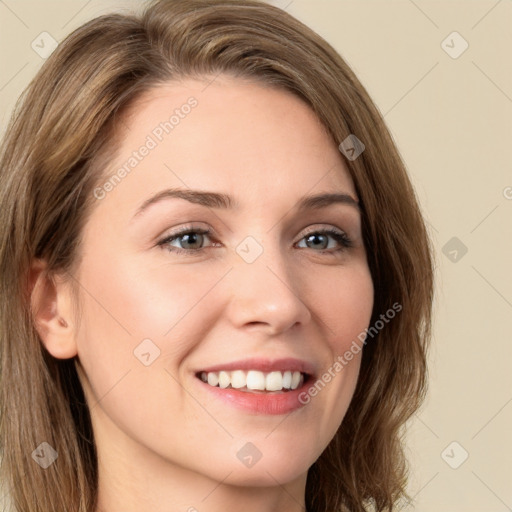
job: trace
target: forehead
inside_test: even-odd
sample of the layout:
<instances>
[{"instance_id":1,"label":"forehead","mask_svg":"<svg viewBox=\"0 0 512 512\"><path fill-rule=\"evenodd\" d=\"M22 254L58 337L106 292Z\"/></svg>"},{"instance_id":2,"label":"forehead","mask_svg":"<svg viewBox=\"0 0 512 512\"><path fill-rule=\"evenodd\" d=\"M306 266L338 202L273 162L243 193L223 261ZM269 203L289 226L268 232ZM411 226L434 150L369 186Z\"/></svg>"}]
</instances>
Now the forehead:
<instances>
[{"instance_id":1,"label":"forehead","mask_svg":"<svg viewBox=\"0 0 512 512\"><path fill-rule=\"evenodd\" d=\"M140 203L140 198L167 187L191 188L223 192L245 201L261 202L263 197L267 202L291 201L310 192L341 191L355 195L353 182L336 145L314 113L301 99L286 91L243 80L220 76L212 82L194 80L160 85L147 92L134 103L121 121L122 133L119 151L106 176L116 173L124 167L123 178L108 195L112 203L120 199L131 204Z\"/></svg>"}]
</instances>

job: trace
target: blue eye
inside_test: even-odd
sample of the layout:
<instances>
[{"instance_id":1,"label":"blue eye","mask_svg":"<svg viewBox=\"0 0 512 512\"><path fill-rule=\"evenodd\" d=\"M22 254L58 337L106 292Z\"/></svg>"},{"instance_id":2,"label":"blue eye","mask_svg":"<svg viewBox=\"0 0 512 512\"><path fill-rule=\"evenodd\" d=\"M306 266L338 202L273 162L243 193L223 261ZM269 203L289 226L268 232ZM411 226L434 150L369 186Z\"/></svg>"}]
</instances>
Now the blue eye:
<instances>
[{"instance_id":1,"label":"blue eye","mask_svg":"<svg viewBox=\"0 0 512 512\"><path fill-rule=\"evenodd\" d=\"M171 252L182 253L193 252L197 253L205 249L201 246L205 236L210 234L211 230L193 229L188 228L177 233L171 235L158 242L158 246L164 246ZM185 247L180 248L170 244L174 242L178 240L180 244L184 244Z\"/></svg>"},{"instance_id":2,"label":"blue eye","mask_svg":"<svg viewBox=\"0 0 512 512\"><path fill-rule=\"evenodd\" d=\"M209 238L211 234L211 230L207 229L192 228L186 228L165 238L158 242L158 246L166 248L169 252L173 252L179 254L196 254L201 253L208 248L203 246L205 238ZM344 232L333 229L320 230L312 231L304 236L301 241L306 240L306 248L316 248L321 249L315 252L331 254L341 252L348 248L353 247L352 241ZM334 248L329 245L329 237L335 241ZM182 247L176 247L175 243L179 243Z\"/></svg>"},{"instance_id":3,"label":"blue eye","mask_svg":"<svg viewBox=\"0 0 512 512\"><path fill-rule=\"evenodd\" d=\"M337 252L353 246L352 242L345 233L332 229L326 229L324 230L314 231L304 236L301 240L306 240L306 244L313 244L307 246L311 248L316 247L320 249L320 252ZM333 247L329 247L329 237L335 240L341 246L330 251L326 249L333 249Z\"/></svg>"}]
</instances>

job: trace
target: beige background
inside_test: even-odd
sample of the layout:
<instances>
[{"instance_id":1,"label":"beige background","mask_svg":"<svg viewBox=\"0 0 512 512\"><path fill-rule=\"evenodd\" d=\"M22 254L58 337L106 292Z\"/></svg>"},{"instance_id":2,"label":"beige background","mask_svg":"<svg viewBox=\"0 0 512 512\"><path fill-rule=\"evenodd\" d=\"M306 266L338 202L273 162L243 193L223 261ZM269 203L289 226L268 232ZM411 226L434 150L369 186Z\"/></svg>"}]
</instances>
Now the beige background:
<instances>
[{"instance_id":1,"label":"beige background","mask_svg":"<svg viewBox=\"0 0 512 512\"><path fill-rule=\"evenodd\" d=\"M412 463L410 489L416 503L403 509L421 512L497 512L512 510L512 381L510 370L512 355L511 325L512 313L512 164L512 1L380 1L274 0L274 4L290 12L325 37L351 65L384 115L409 169L430 226L436 250L438 272L434 346L431 355L431 386L427 403L411 423L408 446ZM44 30L58 41L86 20L107 12L141 6L142 2L115 0L20 1L0 0L0 134L4 133L7 119L17 97L44 61L31 47L31 42ZM463 49L464 39L470 46L457 59L448 55ZM455 30L463 39L453 35L441 44ZM470 455L461 465L465 451ZM462 255L461 244L468 250Z\"/></svg>"}]
</instances>

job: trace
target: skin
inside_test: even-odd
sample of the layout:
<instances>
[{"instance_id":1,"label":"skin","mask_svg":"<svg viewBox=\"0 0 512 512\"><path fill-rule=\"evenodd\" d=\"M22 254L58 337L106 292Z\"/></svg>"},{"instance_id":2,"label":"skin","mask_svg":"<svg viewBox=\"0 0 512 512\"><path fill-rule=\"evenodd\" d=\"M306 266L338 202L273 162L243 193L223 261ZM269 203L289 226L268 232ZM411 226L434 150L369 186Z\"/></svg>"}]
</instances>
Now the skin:
<instances>
[{"instance_id":1,"label":"skin","mask_svg":"<svg viewBox=\"0 0 512 512\"><path fill-rule=\"evenodd\" d=\"M215 398L193 375L200 368L251 357L294 357L310 361L320 377L369 324L373 305L373 286L362 238L360 213L356 207L342 203L300 213L293 209L302 196L328 192L346 193L357 199L355 188L339 150L308 106L290 93L222 75L205 88L205 82L193 80L162 85L141 97L125 118L122 145L106 175L111 175L142 145L154 128L193 95L199 104L110 192L98 200L83 230L81 263L72 280L57 276L53 284L42 279L43 264L34 264L34 306L38 313L38 330L48 351L57 358L79 357L81 379L90 409L99 458L99 498L97 511L119 512L183 510L205 512L232 510L293 512L303 510L307 471L335 435L351 400L359 372L361 352L304 407L285 415L255 414L238 409ZM209 208L176 198L161 201L134 218L137 208L153 194L171 187L226 193L241 203L237 210ZM172 253L169 248L190 248L182 236L164 247L158 241L191 223L193 228L211 228L214 232L191 245L206 247L202 252ZM327 234L328 248L307 245L307 235L329 227L346 233L354 245L347 249ZM245 262L235 248L249 235L259 242L264 252L252 263ZM133 353L143 339L151 339L161 354L147 367ZM236 454L249 441L263 454L255 465L247 469ZM71 297L71 282L79 283L80 324Z\"/></svg>"}]
</instances>

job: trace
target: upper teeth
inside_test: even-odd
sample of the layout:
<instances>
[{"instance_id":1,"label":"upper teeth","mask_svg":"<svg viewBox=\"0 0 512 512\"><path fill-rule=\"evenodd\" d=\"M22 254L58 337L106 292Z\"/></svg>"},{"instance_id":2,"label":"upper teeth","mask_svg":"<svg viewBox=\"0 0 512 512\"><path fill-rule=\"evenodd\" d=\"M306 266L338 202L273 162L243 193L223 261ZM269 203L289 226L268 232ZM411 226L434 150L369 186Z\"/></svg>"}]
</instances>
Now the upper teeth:
<instances>
[{"instance_id":1,"label":"upper teeth","mask_svg":"<svg viewBox=\"0 0 512 512\"><path fill-rule=\"evenodd\" d=\"M299 371L287 371L283 372L279 371L274 371L267 373L254 370L250 370L246 372L242 370L234 370L236 371L204 372L201 373L201 380L212 386L218 386L221 388L226 388L231 385L232 388L240 389L245 387L250 390L255 390L278 391L284 389L297 389L303 381L304 377Z\"/></svg>"}]
</instances>

